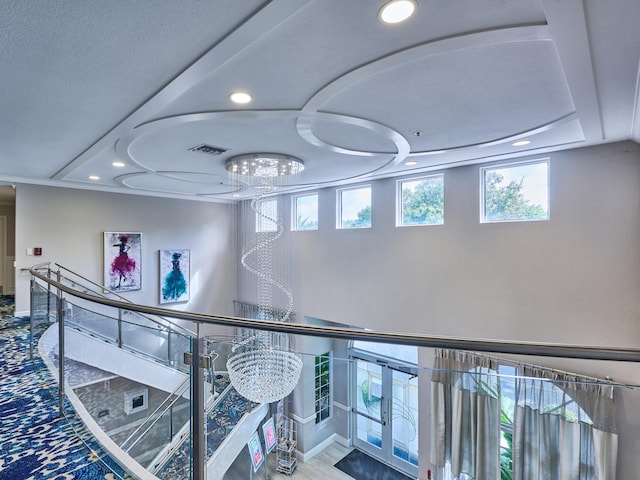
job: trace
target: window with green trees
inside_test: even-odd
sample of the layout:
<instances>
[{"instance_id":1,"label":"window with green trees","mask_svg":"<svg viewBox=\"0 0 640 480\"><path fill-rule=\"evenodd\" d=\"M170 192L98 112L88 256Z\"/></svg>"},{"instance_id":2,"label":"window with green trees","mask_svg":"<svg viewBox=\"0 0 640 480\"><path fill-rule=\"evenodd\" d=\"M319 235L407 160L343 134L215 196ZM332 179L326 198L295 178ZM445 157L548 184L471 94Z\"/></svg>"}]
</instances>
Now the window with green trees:
<instances>
[{"instance_id":1,"label":"window with green trees","mask_svg":"<svg viewBox=\"0 0 640 480\"><path fill-rule=\"evenodd\" d=\"M330 352L325 353L315 357L315 410L316 418L315 422L317 425L330 417Z\"/></svg>"},{"instance_id":2,"label":"window with green trees","mask_svg":"<svg viewBox=\"0 0 640 480\"><path fill-rule=\"evenodd\" d=\"M397 226L432 225L439 225L444 223L444 176L440 174L431 176L406 180L399 180L397 183L398 204L397 215Z\"/></svg>"},{"instance_id":3,"label":"window with green trees","mask_svg":"<svg viewBox=\"0 0 640 480\"><path fill-rule=\"evenodd\" d=\"M547 220L549 216L549 160L533 162L488 167L481 169L482 179L482 222L491 222Z\"/></svg>"},{"instance_id":4,"label":"window with green trees","mask_svg":"<svg viewBox=\"0 0 640 480\"><path fill-rule=\"evenodd\" d=\"M318 230L318 193L312 193L310 194L305 194L297 195L292 198L292 230L296 231L311 230Z\"/></svg>"},{"instance_id":5,"label":"window with green trees","mask_svg":"<svg viewBox=\"0 0 640 480\"><path fill-rule=\"evenodd\" d=\"M367 185L357 187L341 189L337 190L338 196L337 228L341 229L364 228L371 228L371 187Z\"/></svg>"}]
</instances>

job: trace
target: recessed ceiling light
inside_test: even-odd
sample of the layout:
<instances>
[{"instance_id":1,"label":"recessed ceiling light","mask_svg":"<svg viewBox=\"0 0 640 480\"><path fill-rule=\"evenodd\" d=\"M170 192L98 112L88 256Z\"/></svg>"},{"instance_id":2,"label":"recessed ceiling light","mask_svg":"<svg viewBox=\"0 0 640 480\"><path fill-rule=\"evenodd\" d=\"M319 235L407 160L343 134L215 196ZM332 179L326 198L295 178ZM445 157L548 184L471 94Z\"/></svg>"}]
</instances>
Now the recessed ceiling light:
<instances>
[{"instance_id":1,"label":"recessed ceiling light","mask_svg":"<svg viewBox=\"0 0 640 480\"><path fill-rule=\"evenodd\" d=\"M531 141L529 140L522 140L512 143L512 146L516 146L517 147L521 146L525 146L531 143Z\"/></svg>"},{"instance_id":2,"label":"recessed ceiling light","mask_svg":"<svg viewBox=\"0 0 640 480\"><path fill-rule=\"evenodd\" d=\"M384 23L393 24L399 23L404 21L410 17L414 13L416 5L413 0L393 0L383 5L379 12L379 17Z\"/></svg>"},{"instance_id":3,"label":"recessed ceiling light","mask_svg":"<svg viewBox=\"0 0 640 480\"><path fill-rule=\"evenodd\" d=\"M238 92L233 92L229 97L232 102L239 104L246 104L252 101L252 97L250 94L241 91L236 91Z\"/></svg>"},{"instance_id":4,"label":"recessed ceiling light","mask_svg":"<svg viewBox=\"0 0 640 480\"><path fill-rule=\"evenodd\" d=\"M418 164L418 162L414 160L410 160L403 163L408 166L413 166Z\"/></svg>"},{"instance_id":5,"label":"recessed ceiling light","mask_svg":"<svg viewBox=\"0 0 640 480\"><path fill-rule=\"evenodd\" d=\"M91 175L90 174L89 179L95 181L100 180L100 177L95 175Z\"/></svg>"},{"instance_id":6,"label":"recessed ceiling light","mask_svg":"<svg viewBox=\"0 0 640 480\"><path fill-rule=\"evenodd\" d=\"M119 168L125 167L125 163L120 161L114 161L113 163L112 161L112 166Z\"/></svg>"}]
</instances>

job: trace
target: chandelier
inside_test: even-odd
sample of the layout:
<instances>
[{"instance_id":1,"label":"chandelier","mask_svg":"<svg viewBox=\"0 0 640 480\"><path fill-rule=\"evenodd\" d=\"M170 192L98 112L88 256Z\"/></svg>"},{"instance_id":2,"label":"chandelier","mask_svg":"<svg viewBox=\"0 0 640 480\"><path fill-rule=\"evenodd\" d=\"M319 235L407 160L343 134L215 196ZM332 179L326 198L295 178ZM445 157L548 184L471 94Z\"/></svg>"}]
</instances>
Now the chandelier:
<instances>
[{"instance_id":1,"label":"chandelier","mask_svg":"<svg viewBox=\"0 0 640 480\"><path fill-rule=\"evenodd\" d=\"M301 159L287 155L271 153L267 154L256 154L239 155L228 159L225 164L225 169L230 173L246 177L275 178L281 176L295 175L301 173L304 169L304 163Z\"/></svg>"},{"instance_id":2,"label":"chandelier","mask_svg":"<svg viewBox=\"0 0 640 480\"><path fill-rule=\"evenodd\" d=\"M283 234L283 222L275 210L266 206L265 200L272 196L281 178L299 174L305 167L301 159L281 154L245 154L228 159L225 166L233 180L255 187L259 193L250 200L250 210L257 220L256 225L265 225L270 228L256 228L255 235L243 247L240 262L244 269L256 278L257 313L256 318L276 322L289 322L293 307L293 292L286 282L276 276L273 261L273 247ZM235 389L245 398L258 403L270 403L278 401L289 395L297 385L302 368L302 359L291 348L289 335L275 332L250 330L240 334L234 340L227 364L230 380ZM286 304L284 310L274 307L274 296L277 292ZM243 228L248 231L248 223L244 222Z\"/></svg>"},{"instance_id":3,"label":"chandelier","mask_svg":"<svg viewBox=\"0 0 640 480\"><path fill-rule=\"evenodd\" d=\"M288 335L270 332L262 333L255 334L255 338L237 338L232 352L227 362L227 367L231 383L241 396L258 403L270 403L279 401L290 394L298 383L302 367L302 361L299 355L281 345L273 345L287 339Z\"/></svg>"}]
</instances>

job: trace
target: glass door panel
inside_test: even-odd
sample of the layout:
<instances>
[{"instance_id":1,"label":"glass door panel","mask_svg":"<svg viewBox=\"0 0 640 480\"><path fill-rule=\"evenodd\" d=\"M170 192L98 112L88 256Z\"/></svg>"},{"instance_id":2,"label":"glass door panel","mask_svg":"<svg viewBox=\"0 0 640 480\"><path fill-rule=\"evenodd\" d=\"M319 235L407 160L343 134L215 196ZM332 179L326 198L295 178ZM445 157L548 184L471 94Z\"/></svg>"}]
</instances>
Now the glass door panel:
<instances>
[{"instance_id":1,"label":"glass door panel","mask_svg":"<svg viewBox=\"0 0 640 480\"><path fill-rule=\"evenodd\" d=\"M392 405L393 411L391 425L393 446L392 453L395 460L410 463L418 467L418 376L395 370L392 370L393 385L392 392Z\"/></svg>"},{"instance_id":2,"label":"glass door panel","mask_svg":"<svg viewBox=\"0 0 640 480\"><path fill-rule=\"evenodd\" d=\"M356 405L355 414L356 438L363 443L364 450L372 447L376 449L381 448L382 442L382 429L383 423L382 416L383 412L382 405L382 366L362 360L356 360Z\"/></svg>"}]
</instances>

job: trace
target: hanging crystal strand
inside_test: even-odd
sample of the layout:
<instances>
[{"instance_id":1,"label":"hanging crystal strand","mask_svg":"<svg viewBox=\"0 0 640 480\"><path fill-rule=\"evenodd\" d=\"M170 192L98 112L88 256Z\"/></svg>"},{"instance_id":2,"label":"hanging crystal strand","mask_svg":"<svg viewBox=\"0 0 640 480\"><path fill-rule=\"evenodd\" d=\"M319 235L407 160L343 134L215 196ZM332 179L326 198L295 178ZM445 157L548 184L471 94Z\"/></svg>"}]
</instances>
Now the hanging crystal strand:
<instances>
[{"instance_id":1,"label":"hanging crystal strand","mask_svg":"<svg viewBox=\"0 0 640 480\"><path fill-rule=\"evenodd\" d=\"M280 181L282 175L290 175L292 171L302 171L302 161L297 165L287 157L287 167L277 162L273 165L271 159L257 159L243 156L235 162L228 161L228 169L233 178L261 192L249 202L244 202L246 215L239 219L239 225L244 234L240 263L256 280L255 289L259 319L280 322L290 321L293 308L293 290L279 277L281 265L275 265L275 246L284 234L284 225L278 209L272 209L268 199L272 198L276 189L275 181ZM236 338L227 362L227 367L232 385L242 395L250 400L261 403L270 403L280 400L290 394L297 384L302 367L302 360L298 354L290 350L289 335L257 330L247 332ZM275 294L283 294L286 307L283 311L274 306ZM249 241L248 237L253 230L249 218L255 218L257 228ZM287 255L279 255L283 260Z\"/></svg>"},{"instance_id":2,"label":"hanging crystal strand","mask_svg":"<svg viewBox=\"0 0 640 480\"><path fill-rule=\"evenodd\" d=\"M258 283L257 289L258 305L261 311L267 320L287 322L293 309L293 294L291 288L283 282L274 277L273 258L273 243L283 235L284 228L282 219L272 211L260 207L261 203L274 189L272 176L261 179L263 193L251 201L251 209L261 221L263 226L272 224L276 226L276 232L263 231L257 232L257 241L242 253L241 263L245 269L257 277ZM283 292L287 298L287 305L283 314L277 316L274 312L272 288L277 288ZM252 266L248 260L255 252L257 259L257 266Z\"/></svg>"}]
</instances>

